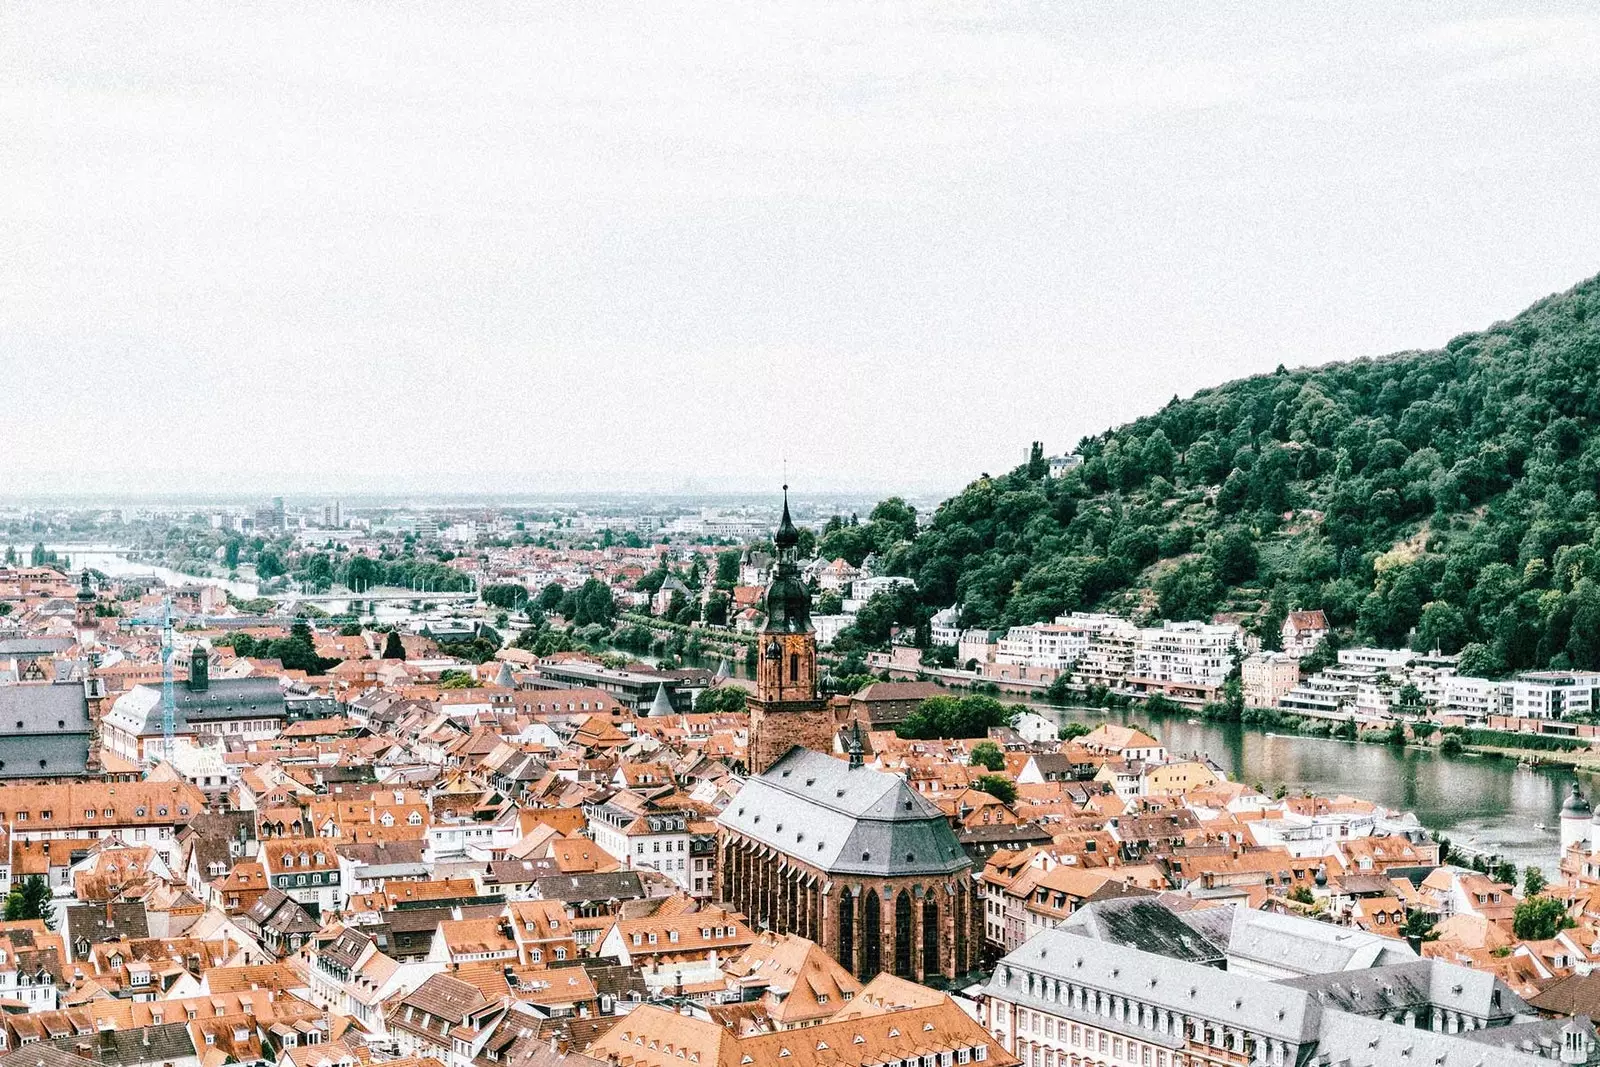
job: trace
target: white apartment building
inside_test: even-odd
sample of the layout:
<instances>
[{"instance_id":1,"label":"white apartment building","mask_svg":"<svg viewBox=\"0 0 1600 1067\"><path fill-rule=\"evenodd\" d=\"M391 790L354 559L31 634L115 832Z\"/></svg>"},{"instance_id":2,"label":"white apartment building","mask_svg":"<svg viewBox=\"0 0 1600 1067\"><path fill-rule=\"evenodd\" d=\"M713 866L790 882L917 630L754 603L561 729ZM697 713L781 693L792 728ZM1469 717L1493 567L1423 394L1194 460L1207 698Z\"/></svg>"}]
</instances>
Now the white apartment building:
<instances>
[{"instance_id":1,"label":"white apartment building","mask_svg":"<svg viewBox=\"0 0 1600 1067\"><path fill-rule=\"evenodd\" d=\"M1416 653L1403 649L1363 648L1341 649L1337 654L1337 663L1343 667L1361 667L1389 671L1401 671L1417 658Z\"/></svg>"},{"instance_id":2,"label":"white apartment building","mask_svg":"<svg viewBox=\"0 0 1600 1067\"><path fill-rule=\"evenodd\" d=\"M1135 645L1132 677L1136 684L1157 688L1178 687L1198 690L1219 688L1232 670L1234 650L1244 648L1245 636L1239 626L1167 621L1159 628L1140 629Z\"/></svg>"},{"instance_id":3,"label":"white apartment building","mask_svg":"<svg viewBox=\"0 0 1600 1067\"><path fill-rule=\"evenodd\" d=\"M1346 672L1324 671L1303 679L1280 698L1278 706L1290 710L1329 714L1348 714L1353 713L1360 681Z\"/></svg>"},{"instance_id":4,"label":"white apartment building","mask_svg":"<svg viewBox=\"0 0 1600 1067\"><path fill-rule=\"evenodd\" d=\"M1488 716L1505 714L1510 691L1508 683L1480 678L1451 675L1440 679L1439 694L1435 707L1439 714L1465 716L1470 719L1482 719Z\"/></svg>"},{"instance_id":5,"label":"white apartment building","mask_svg":"<svg viewBox=\"0 0 1600 1067\"><path fill-rule=\"evenodd\" d=\"M1522 717L1548 719L1558 719L1591 714L1595 707L1595 691L1600 685L1600 674L1550 671L1525 673L1509 683L1511 714Z\"/></svg>"},{"instance_id":6,"label":"white apartment building","mask_svg":"<svg viewBox=\"0 0 1600 1067\"><path fill-rule=\"evenodd\" d=\"M1075 678L1083 684L1116 688L1125 685L1134 666L1135 650L1140 630L1131 621L1115 616L1079 613L1056 618L1057 623L1076 626L1088 632L1087 647L1079 660Z\"/></svg>"},{"instance_id":7,"label":"white apartment building","mask_svg":"<svg viewBox=\"0 0 1600 1067\"><path fill-rule=\"evenodd\" d=\"M997 643L994 662L1001 664L1019 665L1058 670L1065 669L1082 658L1089 646L1089 632L1070 625L1040 623L1031 625L1011 627Z\"/></svg>"},{"instance_id":8,"label":"white apartment building","mask_svg":"<svg viewBox=\"0 0 1600 1067\"><path fill-rule=\"evenodd\" d=\"M844 602L844 610L848 613L854 613L874 595L883 592L889 592L902 586L914 588L916 583L911 578L902 576L875 576L855 579L850 586L850 597Z\"/></svg>"},{"instance_id":9,"label":"white apartment building","mask_svg":"<svg viewBox=\"0 0 1600 1067\"><path fill-rule=\"evenodd\" d=\"M687 891L693 882L690 855L691 835L686 814L677 811L643 812L628 806L608 803L588 810L588 827L595 844L620 861L625 869L651 869L663 874Z\"/></svg>"},{"instance_id":10,"label":"white apartment building","mask_svg":"<svg viewBox=\"0 0 1600 1067\"><path fill-rule=\"evenodd\" d=\"M811 617L818 646L824 648L830 647L844 629L853 623L855 617L845 614L815 615Z\"/></svg>"}]
</instances>

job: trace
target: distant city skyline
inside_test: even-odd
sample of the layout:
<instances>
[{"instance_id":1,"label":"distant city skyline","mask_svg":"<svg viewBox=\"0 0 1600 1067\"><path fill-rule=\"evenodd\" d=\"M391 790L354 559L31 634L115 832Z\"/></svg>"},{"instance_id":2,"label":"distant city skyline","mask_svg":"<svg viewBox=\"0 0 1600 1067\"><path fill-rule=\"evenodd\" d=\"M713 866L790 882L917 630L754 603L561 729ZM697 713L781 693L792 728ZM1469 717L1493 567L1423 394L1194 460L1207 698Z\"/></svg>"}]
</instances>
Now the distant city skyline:
<instances>
[{"instance_id":1,"label":"distant city skyline","mask_svg":"<svg viewBox=\"0 0 1600 1067\"><path fill-rule=\"evenodd\" d=\"M318 5L130 6L0 5L0 371L7 385L2 494L239 492L275 494L741 490L792 484L827 492L944 494L1020 463L1036 438L1052 453L1196 390L1271 369L1436 347L1600 271L1600 203L1592 184L1600 146L1600 11L1552 3L1285 8L1280 5L712 5L547 7Z\"/></svg>"}]
</instances>

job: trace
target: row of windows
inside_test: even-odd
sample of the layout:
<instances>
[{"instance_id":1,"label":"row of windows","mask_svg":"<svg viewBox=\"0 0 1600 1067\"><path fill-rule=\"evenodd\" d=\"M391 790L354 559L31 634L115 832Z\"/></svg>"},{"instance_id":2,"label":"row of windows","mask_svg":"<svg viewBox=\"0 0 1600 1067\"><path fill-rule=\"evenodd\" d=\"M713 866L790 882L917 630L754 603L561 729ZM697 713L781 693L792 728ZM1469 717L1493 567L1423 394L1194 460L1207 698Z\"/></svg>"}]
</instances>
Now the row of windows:
<instances>
[{"instance_id":1,"label":"row of windows","mask_svg":"<svg viewBox=\"0 0 1600 1067\"><path fill-rule=\"evenodd\" d=\"M30 821L31 811L23 810L15 813L13 821L19 823ZM98 813L100 817L106 820L114 820L118 816L113 808L106 808ZM53 820L53 809L44 809L39 812L39 822L49 822ZM94 821L97 816L96 809L83 809L83 821ZM140 807L134 811L134 818L145 818L148 814L148 808ZM169 817L169 807L159 806L156 810L157 817ZM185 817L191 813L188 805L179 805L178 816ZM6 813L0 810L0 822L6 821Z\"/></svg>"},{"instance_id":2,"label":"row of windows","mask_svg":"<svg viewBox=\"0 0 1600 1067\"><path fill-rule=\"evenodd\" d=\"M279 876L277 882L278 888L288 888L292 885L302 887L306 886L308 875L301 874L292 877L288 875ZM320 886L324 884L324 875L320 872L310 875L310 884L314 886ZM338 884L338 877L336 873L329 872L326 877L326 884L333 885Z\"/></svg>"},{"instance_id":3,"label":"row of windows","mask_svg":"<svg viewBox=\"0 0 1600 1067\"><path fill-rule=\"evenodd\" d=\"M726 927L720 926L712 928L701 928L699 932L702 940L709 940L713 938L734 937L738 932L736 927L731 925ZM652 932L645 935L635 932L631 937L632 945L646 944L658 944L658 935ZM668 943L679 943L679 933L676 929L668 931Z\"/></svg>"},{"instance_id":4,"label":"row of windows","mask_svg":"<svg viewBox=\"0 0 1600 1067\"><path fill-rule=\"evenodd\" d=\"M665 851L669 852L676 851L685 851L686 847L686 841L678 840L674 849L674 842L667 840ZM651 852L655 853L659 853L663 851L661 841L652 842ZM646 848L643 841L637 843L636 848L636 854L644 854Z\"/></svg>"}]
</instances>

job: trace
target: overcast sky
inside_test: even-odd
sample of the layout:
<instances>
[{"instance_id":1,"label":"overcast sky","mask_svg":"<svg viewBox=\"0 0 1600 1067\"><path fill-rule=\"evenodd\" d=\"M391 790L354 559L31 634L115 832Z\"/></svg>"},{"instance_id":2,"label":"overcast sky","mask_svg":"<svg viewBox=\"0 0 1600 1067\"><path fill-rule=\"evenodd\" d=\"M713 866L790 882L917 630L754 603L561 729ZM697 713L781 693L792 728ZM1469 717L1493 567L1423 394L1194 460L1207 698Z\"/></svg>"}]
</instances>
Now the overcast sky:
<instances>
[{"instance_id":1,"label":"overcast sky","mask_svg":"<svg viewBox=\"0 0 1600 1067\"><path fill-rule=\"evenodd\" d=\"M606 3L0 3L0 490L451 490L769 486L788 476L803 488L951 488L1018 463L1035 437L1053 451L1207 385L1272 368L1438 345L1600 270L1600 12L1591 5L1200 4Z\"/></svg>"}]
</instances>

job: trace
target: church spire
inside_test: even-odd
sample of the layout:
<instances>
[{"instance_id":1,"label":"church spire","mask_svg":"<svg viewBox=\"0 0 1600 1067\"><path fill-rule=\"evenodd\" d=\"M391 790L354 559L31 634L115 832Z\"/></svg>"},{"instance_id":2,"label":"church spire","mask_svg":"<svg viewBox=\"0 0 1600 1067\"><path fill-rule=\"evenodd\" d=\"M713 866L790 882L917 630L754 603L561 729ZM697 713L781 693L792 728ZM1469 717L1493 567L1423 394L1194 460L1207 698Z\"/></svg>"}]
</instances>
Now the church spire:
<instances>
[{"instance_id":1,"label":"church spire","mask_svg":"<svg viewBox=\"0 0 1600 1067\"><path fill-rule=\"evenodd\" d=\"M774 539L775 546L779 549L780 561L784 555L784 549L793 549L798 546L799 538L798 530L792 522L787 495L789 485L783 484L783 506L781 520Z\"/></svg>"},{"instance_id":2,"label":"church spire","mask_svg":"<svg viewBox=\"0 0 1600 1067\"><path fill-rule=\"evenodd\" d=\"M812 629L810 618L810 591L800 579L798 563L799 533L791 517L787 496L788 487L785 483L783 510L774 541L777 552L777 566L766 593L765 608L767 618L764 633L809 633Z\"/></svg>"}]
</instances>

